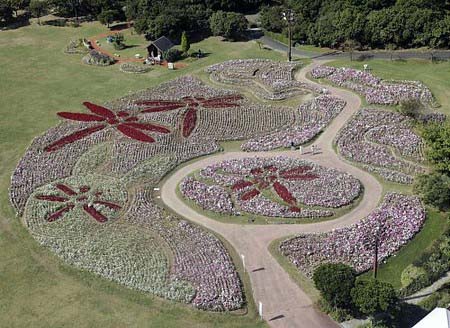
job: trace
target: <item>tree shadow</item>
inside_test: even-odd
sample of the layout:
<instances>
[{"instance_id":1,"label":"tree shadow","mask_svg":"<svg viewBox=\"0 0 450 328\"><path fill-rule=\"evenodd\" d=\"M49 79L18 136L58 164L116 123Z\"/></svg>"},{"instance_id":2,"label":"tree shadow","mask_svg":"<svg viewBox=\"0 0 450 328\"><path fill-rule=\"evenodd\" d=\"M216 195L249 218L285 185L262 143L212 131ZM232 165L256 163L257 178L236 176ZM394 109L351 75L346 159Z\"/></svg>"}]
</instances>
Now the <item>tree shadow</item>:
<instances>
[{"instance_id":1,"label":"tree shadow","mask_svg":"<svg viewBox=\"0 0 450 328\"><path fill-rule=\"evenodd\" d=\"M12 21L8 23L3 25L0 22L0 30L14 30L25 26L29 26L30 24L30 19L29 21L30 16L28 15L20 15L20 16L16 18Z\"/></svg>"}]
</instances>

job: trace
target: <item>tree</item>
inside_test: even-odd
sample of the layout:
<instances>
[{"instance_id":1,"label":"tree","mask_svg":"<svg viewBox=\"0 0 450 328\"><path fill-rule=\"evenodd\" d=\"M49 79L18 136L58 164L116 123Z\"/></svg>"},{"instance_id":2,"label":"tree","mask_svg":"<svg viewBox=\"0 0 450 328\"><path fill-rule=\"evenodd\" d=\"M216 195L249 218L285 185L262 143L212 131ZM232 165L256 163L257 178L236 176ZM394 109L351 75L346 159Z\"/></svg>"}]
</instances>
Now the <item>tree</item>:
<instances>
[{"instance_id":1,"label":"tree","mask_svg":"<svg viewBox=\"0 0 450 328\"><path fill-rule=\"evenodd\" d=\"M329 263L321 265L314 271L313 278L316 288L320 291L323 298L333 307L345 308L349 308L351 304L351 297L350 293L355 283L356 272L350 266L340 263Z\"/></svg>"},{"instance_id":2,"label":"tree","mask_svg":"<svg viewBox=\"0 0 450 328\"><path fill-rule=\"evenodd\" d=\"M6 1L9 2L11 6L15 13L16 17L18 16L18 10L20 10L24 9L28 7L30 3L30 0L10 0Z\"/></svg>"},{"instance_id":3,"label":"tree","mask_svg":"<svg viewBox=\"0 0 450 328\"><path fill-rule=\"evenodd\" d=\"M189 40L185 31L183 31L181 39L181 50L185 56L186 55L187 55L190 48L190 44Z\"/></svg>"},{"instance_id":4,"label":"tree","mask_svg":"<svg viewBox=\"0 0 450 328\"><path fill-rule=\"evenodd\" d=\"M48 7L48 5L47 1L43 0L31 0L30 2L29 9L33 16L37 17L39 26L40 24L40 17L44 14Z\"/></svg>"},{"instance_id":5,"label":"tree","mask_svg":"<svg viewBox=\"0 0 450 328\"><path fill-rule=\"evenodd\" d=\"M240 38L244 35L245 30L247 29L248 23L244 15L238 13L230 12L217 11L211 15L209 21L211 32L216 36L222 36L229 40L236 40Z\"/></svg>"},{"instance_id":6,"label":"tree","mask_svg":"<svg viewBox=\"0 0 450 328\"><path fill-rule=\"evenodd\" d=\"M121 50L125 48L127 46L123 43L125 42L125 38L123 34L121 33L115 33L113 37L113 43L114 49L119 50Z\"/></svg>"},{"instance_id":7,"label":"tree","mask_svg":"<svg viewBox=\"0 0 450 328\"><path fill-rule=\"evenodd\" d=\"M425 140L427 144L427 149L426 153L428 158L435 166L437 170L445 174L450 176L450 123L447 122L446 124L432 124L426 125L422 132L422 135Z\"/></svg>"},{"instance_id":8,"label":"tree","mask_svg":"<svg viewBox=\"0 0 450 328\"><path fill-rule=\"evenodd\" d=\"M0 24L3 20L5 23L9 23L12 20L13 16L13 9L11 5L8 1L0 0Z\"/></svg>"},{"instance_id":9,"label":"tree","mask_svg":"<svg viewBox=\"0 0 450 328\"><path fill-rule=\"evenodd\" d=\"M362 313L372 317L377 314L386 313L393 309L394 306L397 302L397 296L395 290L391 284L387 283L372 278L367 280L363 279L357 280L355 286L351 291L351 295L353 302Z\"/></svg>"},{"instance_id":10,"label":"tree","mask_svg":"<svg viewBox=\"0 0 450 328\"><path fill-rule=\"evenodd\" d=\"M101 24L107 25L108 29L109 27L109 25L114 22L115 17L117 13L115 10L103 10L97 17Z\"/></svg>"},{"instance_id":11,"label":"tree","mask_svg":"<svg viewBox=\"0 0 450 328\"><path fill-rule=\"evenodd\" d=\"M425 203L436 207L442 210L447 209L450 205L450 177L446 175L436 172L429 174L419 175L416 179L414 185L414 192L419 194Z\"/></svg>"},{"instance_id":12,"label":"tree","mask_svg":"<svg viewBox=\"0 0 450 328\"><path fill-rule=\"evenodd\" d=\"M283 8L280 6L268 6L263 8L260 14L260 22L262 27L267 30L274 32L279 33L283 31L284 25L282 18L282 14Z\"/></svg>"},{"instance_id":13,"label":"tree","mask_svg":"<svg viewBox=\"0 0 450 328\"><path fill-rule=\"evenodd\" d=\"M393 59L393 55L396 48L396 45L392 43L388 43L385 47L388 52L389 50L390 57L391 62Z\"/></svg>"},{"instance_id":14,"label":"tree","mask_svg":"<svg viewBox=\"0 0 450 328\"><path fill-rule=\"evenodd\" d=\"M360 47L360 43L359 42L352 39L349 39L345 41L343 45L344 51L345 51L349 52L350 56L350 60L353 61L353 54L354 50Z\"/></svg>"},{"instance_id":15,"label":"tree","mask_svg":"<svg viewBox=\"0 0 450 328\"><path fill-rule=\"evenodd\" d=\"M419 118L419 116L423 108L423 107L422 103L418 100L414 99L408 99L410 100L405 100L400 103L399 111L400 113L413 119L415 119Z\"/></svg>"}]
</instances>

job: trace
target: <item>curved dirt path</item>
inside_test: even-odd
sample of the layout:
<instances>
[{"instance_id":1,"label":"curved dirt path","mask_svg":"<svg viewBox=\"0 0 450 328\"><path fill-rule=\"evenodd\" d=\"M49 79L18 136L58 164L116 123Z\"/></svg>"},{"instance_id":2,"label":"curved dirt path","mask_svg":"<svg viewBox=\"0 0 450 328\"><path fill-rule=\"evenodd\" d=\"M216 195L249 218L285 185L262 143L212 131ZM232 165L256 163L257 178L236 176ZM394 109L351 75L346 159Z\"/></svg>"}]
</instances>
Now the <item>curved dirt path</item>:
<instances>
[{"instance_id":1,"label":"curved dirt path","mask_svg":"<svg viewBox=\"0 0 450 328\"><path fill-rule=\"evenodd\" d=\"M289 276L272 256L268 249L269 244L275 239L299 233L325 232L337 228L347 226L358 221L375 209L382 195L382 187L375 178L366 172L347 163L340 159L333 149L333 138L346 122L361 106L360 98L351 92L327 86L332 95L345 99L347 103L343 110L314 143L321 149L321 153L316 155L300 155L299 151L267 152L250 153L242 152L229 152L207 157L179 169L166 179L161 188L161 199L170 208L181 216L206 227L221 235L228 240L238 253L245 255L246 269L249 273L255 302L262 301L264 309L264 318L273 327L295 327L316 328L337 327L337 324L328 317L315 309L311 300L296 283L291 280ZM364 194L362 200L354 210L334 220L308 224L264 225L244 225L223 223L209 218L195 211L178 198L176 191L178 185L182 179L193 171L226 159L254 156L268 157L280 155L312 160L322 165L348 172L360 180L364 187ZM314 62L297 73L296 79L315 84L306 79L306 74L319 63Z\"/></svg>"}]
</instances>

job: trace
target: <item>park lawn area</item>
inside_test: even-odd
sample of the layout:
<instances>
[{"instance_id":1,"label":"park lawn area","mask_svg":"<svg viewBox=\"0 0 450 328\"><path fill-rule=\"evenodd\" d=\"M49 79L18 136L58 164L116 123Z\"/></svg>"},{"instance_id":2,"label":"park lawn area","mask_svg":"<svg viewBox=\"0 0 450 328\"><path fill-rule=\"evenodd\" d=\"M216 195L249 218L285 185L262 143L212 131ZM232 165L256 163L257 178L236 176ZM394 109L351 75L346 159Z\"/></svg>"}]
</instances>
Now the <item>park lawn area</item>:
<instances>
[{"instance_id":1,"label":"park lawn area","mask_svg":"<svg viewBox=\"0 0 450 328\"><path fill-rule=\"evenodd\" d=\"M100 38L98 40L100 43L100 47L106 51L112 54L116 53L120 55L120 59L130 58L134 58L135 54L140 54L144 59L147 54L147 47L149 43L143 35L139 35L134 32L132 35L133 29L129 29L123 30L119 32L125 37L124 43L126 46L124 49L120 50L115 49L112 43L107 43L106 37Z\"/></svg>"},{"instance_id":2,"label":"park lawn area","mask_svg":"<svg viewBox=\"0 0 450 328\"><path fill-rule=\"evenodd\" d=\"M387 60L371 59L364 61L351 61L348 59L341 59L326 64L331 66L340 67L344 66L359 69L363 69L363 64L368 64L371 69L373 74L384 79L407 80L419 80L429 87L438 102L441 106L437 110L450 116L450 62L442 62L432 63L428 60L411 59L406 61L399 60L391 61Z\"/></svg>"},{"instance_id":3,"label":"park lawn area","mask_svg":"<svg viewBox=\"0 0 450 328\"><path fill-rule=\"evenodd\" d=\"M421 231L404 247L394 256L389 258L385 263L379 266L378 274L378 278L383 281L390 283L398 290L402 287L400 278L403 270L417 259L432 245L433 241L440 237L445 231L448 225L447 214L439 212L433 209L427 208L427 218ZM362 275L364 277L372 276L372 270Z\"/></svg>"},{"instance_id":4,"label":"park lawn area","mask_svg":"<svg viewBox=\"0 0 450 328\"><path fill-rule=\"evenodd\" d=\"M205 58L186 61L188 67L172 71L157 66L149 73L138 75L122 73L117 65L102 67L87 66L81 63L81 55L66 55L63 51L70 39L95 36L107 32L107 28L97 23L87 23L78 28L31 25L14 30L0 32L0 94L2 101L0 105L0 245L0 316L2 325L10 327L63 327L183 327L267 327L258 318L253 306L249 304L249 313L245 315L212 313L196 310L191 307L159 299L150 295L132 291L91 274L72 268L47 250L39 246L19 220L9 204L8 189L12 172L33 138L58 123L57 111L84 111L82 101L89 101L100 104L126 95L130 92L150 87L184 74L200 74L206 66L232 58L266 58L284 60L284 56L274 51L260 50L255 42L223 42L218 38L210 38L191 46L210 54ZM247 297L251 296L249 284L245 284ZM235 261L239 268L239 261Z\"/></svg>"}]
</instances>

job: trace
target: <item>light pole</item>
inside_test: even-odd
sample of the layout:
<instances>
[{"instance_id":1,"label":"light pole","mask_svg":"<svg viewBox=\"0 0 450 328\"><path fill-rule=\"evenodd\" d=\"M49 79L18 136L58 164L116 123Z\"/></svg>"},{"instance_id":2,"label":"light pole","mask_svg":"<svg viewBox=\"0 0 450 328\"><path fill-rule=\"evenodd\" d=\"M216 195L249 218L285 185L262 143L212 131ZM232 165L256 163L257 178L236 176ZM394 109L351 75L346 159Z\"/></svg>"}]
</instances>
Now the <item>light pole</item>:
<instances>
[{"instance_id":1,"label":"light pole","mask_svg":"<svg viewBox=\"0 0 450 328\"><path fill-rule=\"evenodd\" d=\"M287 22L288 30L288 52L287 54L288 58L288 62L291 62L292 58L292 25L294 21L294 13L292 9L288 9L282 12L282 18Z\"/></svg>"}]
</instances>

